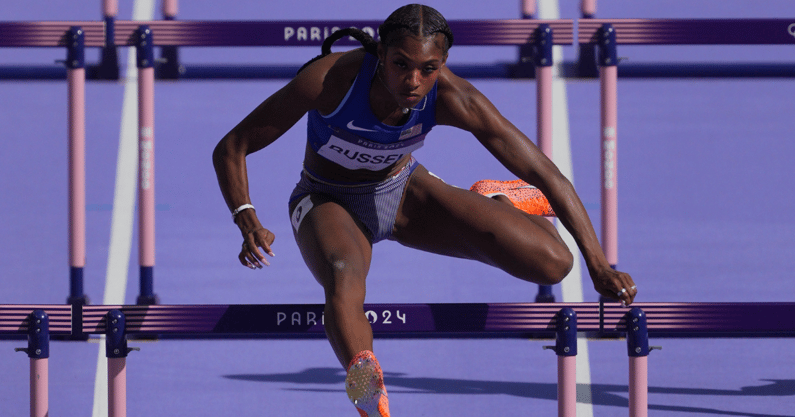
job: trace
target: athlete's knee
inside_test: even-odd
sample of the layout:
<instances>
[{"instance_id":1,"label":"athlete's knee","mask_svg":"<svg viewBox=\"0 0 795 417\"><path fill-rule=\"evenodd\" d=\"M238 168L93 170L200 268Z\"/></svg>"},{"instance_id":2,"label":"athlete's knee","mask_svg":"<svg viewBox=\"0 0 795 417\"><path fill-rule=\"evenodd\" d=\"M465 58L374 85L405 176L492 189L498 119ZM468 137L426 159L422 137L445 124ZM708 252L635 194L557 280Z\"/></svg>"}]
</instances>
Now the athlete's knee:
<instances>
[{"instance_id":1,"label":"athlete's knee","mask_svg":"<svg viewBox=\"0 0 795 417\"><path fill-rule=\"evenodd\" d=\"M560 283L569 273L573 267L574 257L567 247L563 246L559 246L549 250L547 254L543 259L542 271L541 284L548 285L554 285Z\"/></svg>"},{"instance_id":2,"label":"athlete's knee","mask_svg":"<svg viewBox=\"0 0 795 417\"><path fill-rule=\"evenodd\" d=\"M327 302L339 304L340 303L346 304L352 302L357 302L364 299L366 271L356 262L346 257L331 255L326 261L326 266L324 270L325 277L322 281L326 295Z\"/></svg>"}]
</instances>

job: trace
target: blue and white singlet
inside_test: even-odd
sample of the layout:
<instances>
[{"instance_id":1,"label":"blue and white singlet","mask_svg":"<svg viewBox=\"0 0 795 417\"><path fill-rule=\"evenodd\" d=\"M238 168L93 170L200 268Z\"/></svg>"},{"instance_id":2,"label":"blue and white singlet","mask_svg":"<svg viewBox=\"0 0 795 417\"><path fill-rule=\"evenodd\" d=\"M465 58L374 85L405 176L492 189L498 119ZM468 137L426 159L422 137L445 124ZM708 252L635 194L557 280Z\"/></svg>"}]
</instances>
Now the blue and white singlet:
<instances>
[{"instance_id":1,"label":"blue and white singlet","mask_svg":"<svg viewBox=\"0 0 795 417\"><path fill-rule=\"evenodd\" d=\"M419 105L417 110L412 110L408 122L402 126L391 126L381 123L372 112L370 106L369 93L378 65L378 58L366 52L360 70L353 84L340 104L331 114L324 116L314 109L308 113L308 142L316 153L329 160L350 170L364 169L374 171L383 170L422 146L426 135L436 123L435 112L437 86L436 83Z\"/></svg>"}]
</instances>

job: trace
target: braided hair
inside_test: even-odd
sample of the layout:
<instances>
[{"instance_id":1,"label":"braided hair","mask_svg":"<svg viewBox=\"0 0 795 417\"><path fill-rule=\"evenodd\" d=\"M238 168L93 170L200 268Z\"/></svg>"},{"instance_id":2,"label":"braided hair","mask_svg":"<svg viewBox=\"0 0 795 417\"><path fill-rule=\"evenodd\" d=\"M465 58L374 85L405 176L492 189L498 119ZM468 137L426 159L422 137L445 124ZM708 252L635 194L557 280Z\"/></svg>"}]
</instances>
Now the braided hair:
<instances>
[{"instance_id":1,"label":"braided hair","mask_svg":"<svg viewBox=\"0 0 795 417\"><path fill-rule=\"evenodd\" d=\"M445 37L445 42L442 53L446 55L453 42L453 34L445 18L436 10L429 6L417 4L409 4L394 11L380 26L378 30L381 43L386 46L390 46L394 45L406 36L411 35L426 37L432 36L438 33L442 33Z\"/></svg>"},{"instance_id":2,"label":"braided hair","mask_svg":"<svg viewBox=\"0 0 795 417\"><path fill-rule=\"evenodd\" d=\"M445 18L436 10L429 6L417 4L409 4L396 10L379 26L378 31L380 42L387 47L394 45L405 37L411 35L429 37L441 32L445 37L445 41L442 54L446 55L453 42L453 34ZM305 64L297 71L300 72L312 63L330 54L333 43L346 36L351 36L360 42L367 53L377 56L378 42L371 37L368 33L356 28L344 28L336 31L323 41L320 54Z\"/></svg>"}]
</instances>

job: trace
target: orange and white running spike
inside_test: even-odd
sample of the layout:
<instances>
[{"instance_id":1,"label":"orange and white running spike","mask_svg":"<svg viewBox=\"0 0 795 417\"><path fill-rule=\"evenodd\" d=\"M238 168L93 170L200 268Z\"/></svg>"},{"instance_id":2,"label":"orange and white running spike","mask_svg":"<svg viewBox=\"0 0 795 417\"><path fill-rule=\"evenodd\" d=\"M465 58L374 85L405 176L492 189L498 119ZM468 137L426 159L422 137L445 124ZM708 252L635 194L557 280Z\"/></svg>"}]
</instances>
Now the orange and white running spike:
<instances>
[{"instance_id":1,"label":"orange and white running spike","mask_svg":"<svg viewBox=\"0 0 795 417\"><path fill-rule=\"evenodd\" d=\"M345 385L348 397L355 406L361 417L390 417L387 394L383 379L383 372L373 352L369 351L362 351L354 357L348 367Z\"/></svg>"},{"instance_id":2,"label":"orange and white running spike","mask_svg":"<svg viewBox=\"0 0 795 417\"><path fill-rule=\"evenodd\" d=\"M527 213L535 215L548 216L556 216L547 199L540 190L522 180L518 179L511 181L482 180L473 184L470 190L488 197L493 197L497 195L504 195L518 208Z\"/></svg>"}]
</instances>

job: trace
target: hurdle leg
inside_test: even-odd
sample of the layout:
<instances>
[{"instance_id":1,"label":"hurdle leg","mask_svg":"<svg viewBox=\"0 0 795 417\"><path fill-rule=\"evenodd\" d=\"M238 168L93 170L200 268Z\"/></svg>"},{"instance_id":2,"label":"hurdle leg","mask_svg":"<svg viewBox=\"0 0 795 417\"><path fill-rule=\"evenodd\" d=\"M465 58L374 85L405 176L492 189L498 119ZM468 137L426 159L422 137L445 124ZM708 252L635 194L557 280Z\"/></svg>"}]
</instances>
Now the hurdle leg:
<instances>
[{"instance_id":1,"label":"hurdle leg","mask_svg":"<svg viewBox=\"0 0 795 417\"><path fill-rule=\"evenodd\" d=\"M629 357L629 370L630 374L629 383L629 415L632 417L643 417L647 416L648 410L648 356L641 357Z\"/></svg>"},{"instance_id":2,"label":"hurdle leg","mask_svg":"<svg viewBox=\"0 0 795 417\"><path fill-rule=\"evenodd\" d=\"M553 41L553 34L549 25L541 24L535 32L534 51L533 55L535 68L537 96L537 136L538 146L547 157L552 159L553 137L552 85L553 77L553 55L552 51ZM536 302L555 303L555 298L552 292L552 286L539 285Z\"/></svg>"},{"instance_id":3,"label":"hurdle leg","mask_svg":"<svg viewBox=\"0 0 795 417\"><path fill-rule=\"evenodd\" d=\"M557 357L558 363L558 385L557 389L558 403L558 417L572 417L576 416L577 389L576 380L576 356L564 356L560 355Z\"/></svg>"},{"instance_id":4,"label":"hurdle leg","mask_svg":"<svg viewBox=\"0 0 795 417\"><path fill-rule=\"evenodd\" d=\"M15 351L27 352L30 363L30 417L47 417L49 413L48 396L48 369L49 347L49 316L42 310L34 310L28 317L27 321L28 333L28 348L16 348Z\"/></svg>"},{"instance_id":5,"label":"hurdle leg","mask_svg":"<svg viewBox=\"0 0 795 417\"><path fill-rule=\"evenodd\" d=\"M566 307L558 312L556 316L556 346L544 346L545 349L554 349L557 356L558 373L557 396L559 417L576 417L576 411L577 394L576 375L577 333L577 316L573 309Z\"/></svg>"},{"instance_id":6,"label":"hurdle leg","mask_svg":"<svg viewBox=\"0 0 795 417\"><path fill-rule=\"evenodd\" d=\"M126 417L126 358L108 358L108 409L109 417Z\"/></svg>"},{"instance_id":7,"label":"hurdle leg","mask_svg":"<svg viewBox=\"0 0 795 417\"><path fill-rule=\"evenodd\" d=\"M630 417L647 417L648 413L648 355L650 350L648 340L648 333L647 322L645 314L640 308L633 308L625 317L627 328L627 341L629 361L629 413Z\"/></svg>"},{"instance_id":8,"label":"hurdle leg","mask_svg":"<svg viewBox=\"0 0 795 417\"><path fill-rule=\"evenodd\" d=\"M85 82L84 31L79 27L71 27L66 36L67 52L66 66L67 68L68 110L69 162L69 246L70 268L70 292L67 303L78 309L90 301L84 291L83 274L86 256L85 247L86 211L85 194ZM71 338L76 339L83 338L82 321L77 313L73 317Z\"/></svg>"},{"instance_id":9,"label":"hurdle leg","mask_svg":"<svg viewBox=\"0 0 795 417\"><path fill-rule=\"evenodd\" d=\"M615 37L615 32L612 25L606 24L600 29L599 42L600 98L601 128L600 132L601 146L601 226L603 251L611 267L616 268L618 261L618 237L617 152L617 55Z\"/></svg>"},{"instance_id":10,"label":"hurdle leg","mask_svg":"<svg viewBox=\"0 0 795 417\"><path fill-rule=\"evenodd\" d=\"M155 229L154 156L154 79L153 38L152 33L148 26L142 25L136 33L137 45L138 90L139 138L139 184L138 189L140 292L136 303L140 305L148 305L157 304L158 300L153 291L153 272L155 260Z\"/></svg>"},{"instance_id":11,"label":"hurdle leg","mask_svg":"<svg viewBox=\"0 0 795 417\"><path fill-rule=\"evenodd\" d=\"M30 409L30 417L47 417L49 413L48 396L48 358L40 359L30 358L30 394L31 398Z\"/></svg>"}]
</instances>

